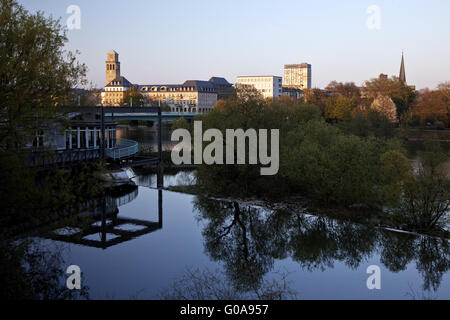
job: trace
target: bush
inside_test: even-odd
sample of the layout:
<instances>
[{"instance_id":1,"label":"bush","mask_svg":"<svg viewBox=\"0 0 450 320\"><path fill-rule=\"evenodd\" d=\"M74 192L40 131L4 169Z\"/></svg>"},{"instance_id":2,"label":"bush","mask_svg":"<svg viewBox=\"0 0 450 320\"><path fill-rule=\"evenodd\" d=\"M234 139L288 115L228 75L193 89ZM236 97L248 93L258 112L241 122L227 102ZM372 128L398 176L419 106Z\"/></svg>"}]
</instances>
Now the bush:
<instances>
[{"instance_id":1,"label":"bush","mask_svg":"<svg viewBox=\"0 0 450 320\"><path fill-rule=\"evenodd\" d=\"M222 103L220 107L198 118L203 121L203 130L218 128L224 133L227 128L234 129L241 128L268 129L275 128L280 130L280 169L276 176L260 176L259 166L251 165L202 165L197 169L198 182L212 193L224 193L229 195L278 197L283 195L300 193L318 200L349 206L356 203L371 206L380 206L383 202L385 183L396 187L396 181L383 177L383 165L392 159L388 157L382 161L382 155L389 151L396 150L400 162L406 158L401 158L403 151L398 143L390 140L371 138L366 139L345 133L337 127L326 123L321 117L317 107L310 105L289 104L278 101L267 102L232 99Z\"/></svg>"},{"instance_id":2,"label":"bush","mask_svg":"<svg viewBox=\"0 0 450 320\"><path fill-rule=\"evenodd\" d=\"M337 129L323 122L310 122L304 126L290 133L291 140L300 139L300 143L282 147L284 152L281 157L283 163L281 174L289 184L291 189L325 201L346 205L358 203L370 206L380 205L383 200L383 185L389 181L383 178L383 164L382 157L385 151L393 150L402 156L400 149L395 143L383 143L375 139L366 140L352 135L345 135Z\"/></svg>"},{"instance_id":3,"label":"bush","mask_svg":"<svg viewBox=\"0 0 450 320\"><path fill-rule=\"evenodd\" d=\"M425 151L420 154L420 161L418 167L417 174L409 176L403 185L403 193L399 203L392 211L394 220L409 227L423 231L442 228L446 225L449 214L448 210L450 206L450 191L449 193L450 182L447 176L447 172L443 164L447 157L437 142L427 142L425 145Z\"/></svg>"}]
</instances>

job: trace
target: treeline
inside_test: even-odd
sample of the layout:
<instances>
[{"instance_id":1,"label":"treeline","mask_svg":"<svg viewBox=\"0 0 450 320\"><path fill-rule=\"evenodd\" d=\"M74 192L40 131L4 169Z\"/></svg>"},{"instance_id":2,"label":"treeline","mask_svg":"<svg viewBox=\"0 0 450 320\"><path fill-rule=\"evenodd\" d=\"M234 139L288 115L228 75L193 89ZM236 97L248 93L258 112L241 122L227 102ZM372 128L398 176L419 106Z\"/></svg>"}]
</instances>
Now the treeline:
<instances>
[{"instance_id":1,"label":"treeline","mask_svg":"<svg viewBox=\"0 0 450 320\"><path fill-rule=\"evenodd\" d=\"M336 122L349 121L355 118L368 117L371 111L376 110L384 114L389 122L399 124L403 126L433 126L438 129L448 128L450 124L450 82L440 83L435 90L425 89L417 91L414 87L402 82L396 77L389 78L381 76L367 81L360 87L351 82L345 83L333 81L326 87L326 91L315 89L306 89L303 94L302 102L315 104L320 110L325 119Z\"/></svg>"},{"instance_id":2,"label":"treeline","mask_svg":"<svg viewBox=\"0 0 450 320\"><path fill-rule=\"evenodd\" d=\"M444 153L434 144L427 149L428 156L423 158L419 175L415 174L401 142L393 137L393 128L386 116L376 110L370 110L367 116L356 117L337 123L327 122L320 108L312 104L300 104L290 99L264 100L255 92L249 92L245 93L225 101L219 101L212 111L196 118L203 122L203 130L217 128L224 134L226 129L279 129L280 134L279 171L275 176L261 176L258 165L200 165L197 171L198 182L206 193L239 196L255 196L275 199L290 195L303 195L325 205L334 205L350 207L355 205L381 211L382 207L387 207L393 221L418 229L437 228L445 215L449 202L447 179L441 163L445 160ZM190 126L184 119L174 124L174 128ZM417 219L413 219L409 216L412 211Z\"/></svg>"}]
</instances>

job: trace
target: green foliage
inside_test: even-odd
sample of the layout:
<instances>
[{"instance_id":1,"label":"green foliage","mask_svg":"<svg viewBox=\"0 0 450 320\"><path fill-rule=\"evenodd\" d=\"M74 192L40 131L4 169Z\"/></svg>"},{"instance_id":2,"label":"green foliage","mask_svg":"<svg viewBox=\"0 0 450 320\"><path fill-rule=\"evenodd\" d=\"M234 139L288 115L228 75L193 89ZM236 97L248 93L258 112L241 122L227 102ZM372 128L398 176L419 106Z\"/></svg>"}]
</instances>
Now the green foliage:
<instances>
[{"instance_id":1,"label":"green foliage","mask_svg":"<svg viewBox=\"0 0 450 320\"><path fill-rule=\"evenodd\" d=\"M384 153L395 149L399 158L403 151L399 143L388 139L364 138L349 134L335 126L327 123L320 117L320 110L316 106L291 103L278 100L265 102L255 99L247 99L243 100L238 98L221 102L220 106L209 113L198 118L203 121L203 129L216 128L224 132L228 128L280 129L280 170L276 176L260 176L259 167L254 165L226 165L200 166L198 170L198 180L210 193L223 193L235 195L254 195L274 197L289 194L299 193L319 200L343 205L362 204L369 206L380 206L383 202L385 184L394 185L398 182L384 179L383 165L390 161L396 161L396 157L381 159ZM374 124L365 120L370 127L366 131L373 131Z\"/></svg>"},{"instance_id":2,"label":"green foliage","mask_svg":"<svg viewBox=\"0 0 450 320\"><path fill-rule=\"evenodd\" d=\"M338 126L343 132L366 138L371 137L386 139L394 138L395 132L395 127L393 123L384 115L380 112L374 109L370 109L365 115L361 112L356 112L352 119L349 121L342 121L338 123Z\"/></svg>"},{"instance_id":3,"label":"green foliage","mask_svg":"<svg viewBox=\"0 0 450 320\"><path fill-rule=\"evenodd\" d=\"M416 96L415 90L407 85L401 81L396 77L386 79L384 78L376 78L366 82L363 89L366 94L369 98L374 99L379 95L391 97L397 108L397 114L400 116L409 111L411 108Z\"/></svg>"},{"instance_id":4,"label":"green foliage","mask_svg":"<svg viewBox=\"0 0 450 320\"><path fill-rule=\"evenodd\" d=\"M448 157L437 142L427 142L425 146L425 151L420 154L420 159L416 174L408 176L403 185L403 194L398 204L392 211L394 220L409 227L423 231L434 230L442 228L447 224L449 215L448 211L450 206L450 181L447 175L447 171L443 163Z\"/></svg>"},{"instance_id":5,"label":"green foliage","mask_svg":"<svg viewBox=\"0 0 450 320\"><path fill-rule=\"evenodd\" d=\"M46 221L52 223L56 220L70 215L79 213L85 203L102 195L104 191L103 183L99 175L104 170L102 163L86 164L69 170L57 169L39 172L29 167L22 162L22 155L15 152L0 152L0 178L2 182L0 186L0 193L2 197L0 204L0 224L1 238L5 239L18 233L23 232L40 225Z\"/></svg>"},{"instance_id":6,"label":"green foliage","mask_svg":"<svg viewBox=\"0 0 450 320\"><path fill-rule=\"evenodd\" d=\"M189 122L183 117L180 118L172 122L171 128L172 130L173 131L177 129L184 129L191 130L191 126Z\"/></svg>"},{"instance_id":7,"label":"green foliage","mask_svg":"<svg viewBox=\"0 0 450 320\"><path fill-rule=\"evenodd\" d=\"M281 167L280 173L291 189L324 201L346 205L361 204L372 206L380 205L383 200L381 189L383 185L380 157L394 146L374 139L367 140L351 135L342 134L338 129L323 122L310 122L294 131L290 132L287 140L292 142L288 145L283 145L281 159L285 159Z\"/></svg>"},{"instance_id":8,"label":"green foliage","mask_svg":"<svg viewBox=\"0 0 450 320\"><path fill-rule=\"evenodd\" d=\"M351 120L358 103L358 99L356 96L348 97L340 95L336 97L332 97L327 100L325 113L325 117L328 119L347 120L345 121Z\"/></svg>"},{"instance_id":9,"label":"green foliage","mask_svg":"<svg viewBox=\"0 0 450 320\"><path fill-rule=\"evenodd\" d=\"M145 98L136 88L132 87L125 91L123 98L123 105L126 106L140 107L145 106L147 102Z\"/></svg>"},{"instance_id":10,"label":"green foliage","mask_svg":"<svg viewBox=\"0 0 450 320\"><path fill-rule=\"evenodd\" d=\"M64 51L64 47L67 41L66 31L59 21L44 17L40 11L34 14L28 12L14 0L2 0L0 8L0 115L1 122L0 129L0 148L6 149L17 148L26 143L26 134L33 134L55 115L57 109L52 107L59 104L64 104L69 96L71 88L85 83L86 66L78 63L73 53Z\"/></svg>"}]
</instances>

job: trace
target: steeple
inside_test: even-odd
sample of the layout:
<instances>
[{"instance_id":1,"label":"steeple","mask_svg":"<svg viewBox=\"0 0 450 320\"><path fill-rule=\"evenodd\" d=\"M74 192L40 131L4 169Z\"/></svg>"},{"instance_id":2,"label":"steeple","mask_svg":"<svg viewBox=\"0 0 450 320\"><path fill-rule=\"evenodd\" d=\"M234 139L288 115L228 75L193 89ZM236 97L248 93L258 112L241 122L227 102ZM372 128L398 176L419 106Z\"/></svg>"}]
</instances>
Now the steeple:
<instances>
[{"instance_id":1,"label":"steeple","mask_svg":"<svg viewBox=\"0 0 450 320\"><path fill-rule=\"evenodd\" d=\"M399 76L399 80L404 83L406 84L406 76L405 71L404 58L403 51L402 53L401 66Z\"/></svg>"}]
</instances>

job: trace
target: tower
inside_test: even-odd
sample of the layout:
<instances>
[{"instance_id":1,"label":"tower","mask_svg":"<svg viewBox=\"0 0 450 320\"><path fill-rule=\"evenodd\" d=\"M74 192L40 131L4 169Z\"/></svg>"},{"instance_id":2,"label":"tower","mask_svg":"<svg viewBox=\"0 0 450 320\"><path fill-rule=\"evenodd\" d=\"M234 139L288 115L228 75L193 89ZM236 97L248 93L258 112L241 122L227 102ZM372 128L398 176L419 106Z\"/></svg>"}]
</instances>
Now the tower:
<instances>
[{"instance_id":1,"label":"tower","mask_svg":"<svg viewBox=\"0 0 450 320\"><path fill-rule=\"evenodd\" d=\"M113 50L107 54L106 69L106 85L108 85L111 81L120 76L120 69L119 54Z\"/></svg>"},{"instance_id":2,"label":"tower","mask_svg":"<svg viewBox=\"0 0 450 320\"><path fill-rule=\"evenodd\" d=\"M284 81L283 85L287 87L292 87L296 88L303 89L311 88L311 80L312 76L311 69L311 64L305 63L299 64L289 64L284 66Z\"/></svg>"},{"instance_id":3,"label":"tower","mask_svg":"<svg viewBox=\"0 0 450 320\"><path fill-rule=\"evenodd\" d=\"M400 66L399 80L405 84L406 84L406 77L404 61L404 56L402 51L401 68Z\"/></svg>"}]
</instances>

